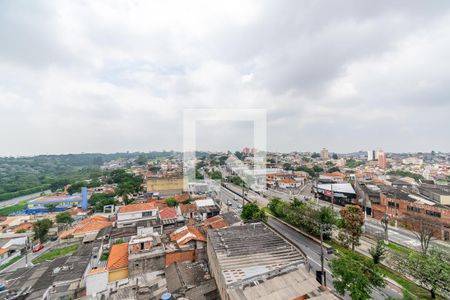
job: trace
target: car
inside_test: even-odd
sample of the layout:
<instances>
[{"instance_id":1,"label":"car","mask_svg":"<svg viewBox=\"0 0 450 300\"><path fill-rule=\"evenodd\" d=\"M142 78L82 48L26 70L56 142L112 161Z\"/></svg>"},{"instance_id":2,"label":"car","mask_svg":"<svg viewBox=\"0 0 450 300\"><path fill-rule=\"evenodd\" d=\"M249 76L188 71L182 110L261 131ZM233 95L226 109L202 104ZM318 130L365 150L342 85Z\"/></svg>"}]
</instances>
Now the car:
<instances>
[{"instance_id":1,"label":"car","mask_svg":"<svg viewBox=\"0 0 450 300\"><path fill-rule=\"evenodd\" d=\"M44 245L43 244L39 244L39 245L34 248L33 248L32 252L35 253L43 249L44 247Z\"/></svg>"},{"instance_id":2,"label":"car","mask_svg":"<svg viewBox=\"0 0 450 300\"><path fill-rule=\"evenodd\" d=\"M53 236L51 237L50 238L51 241L56 241L58 238L58 236Z\"/></svg>"}]
</instances>

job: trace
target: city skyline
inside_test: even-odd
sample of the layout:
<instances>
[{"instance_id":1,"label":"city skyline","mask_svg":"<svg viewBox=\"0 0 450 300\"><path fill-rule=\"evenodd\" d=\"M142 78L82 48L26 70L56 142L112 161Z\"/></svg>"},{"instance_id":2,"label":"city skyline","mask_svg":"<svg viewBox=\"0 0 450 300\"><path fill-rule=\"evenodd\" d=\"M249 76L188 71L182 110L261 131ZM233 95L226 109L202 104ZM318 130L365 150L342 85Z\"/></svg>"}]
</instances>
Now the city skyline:
<instances>
[{"instance_id":1,"label":"city skyline","mask_svg":"<svg viewBox=\"0 0 450 300\"><path fill-rule=\"evenodd\" d=\"M0 155L27 155L49 153L109 152L182 149L182 110L189 108L261 108L267 110L267 147L269 151L319 150L327 144L330 150L341 153L378 147L394 152L450 151L450 140L445 138L450 127L448 93L450 34L450 6L443 0L431 5L420 1L363 3L356 1L333 2L317 1L312 4L287 1L209 3L120 2L110 6L107 2L29 2L13 1L0 4L0 120ZM198 142L214 149L238 149L249 145L252 135L251 126L246 122L209 124Z\"/></svg>"}]
</instances>

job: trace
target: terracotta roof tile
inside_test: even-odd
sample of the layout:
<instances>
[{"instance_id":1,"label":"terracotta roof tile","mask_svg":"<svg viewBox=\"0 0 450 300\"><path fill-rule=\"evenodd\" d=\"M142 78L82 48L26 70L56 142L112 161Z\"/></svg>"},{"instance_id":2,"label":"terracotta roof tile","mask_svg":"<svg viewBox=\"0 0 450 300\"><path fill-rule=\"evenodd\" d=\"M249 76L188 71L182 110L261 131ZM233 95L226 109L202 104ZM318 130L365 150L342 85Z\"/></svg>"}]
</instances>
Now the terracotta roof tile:
<instances>
[{"instance_id":1,"label":"terracotta roof tile","mask_svg":"<svg viewBox=\"0 0 450 300\"><path fill-rule=\"evenodd\" d=\"M157 208L155 202L146 202L148 203L143 203L131 204L124 206L120 207L119 209L119 213L135 212L142 211L152 210Z\"/></svg>"},{"instance_id":2,"label":"terracotta roof tile","mask_svg":"<svg viewBox=\"0 0 450 300\"><path fill-rule=\"evenodd\" d=\"M206 230L211 228L213 229L217 229L225 227L229 226L228 225L222 217L218 215L207 219L203 222L203 228Z\"/></svg>"},{"instance_id":3,"label":"terracotta roof tile","mask_svg":"<svg viewBox=\"0 0 450 300\"><path fill-rule=\"evenodd\" d=\"M103 272L106 272L107 271L106 267L100 267L102 268L91 269L88 274L88 275L95 274Z\"/></svg>"},{"instance_id":4,"label":"terracotta roof tile","mask_svg":"<svg viewBox=\"0 0 450 300\"><path fill-rule=\"evenodd\" d=\"M183 226L170 234L170 239L180 245L183 245L187 243L192 240L195 240L202 241L206 242L206 238L204 234L197 229L196 227L188 226Z\"/></svg>"},{"instance_id":5,"label":"terracotta roof tile","mask_svg":"<svg viewBox=\"0 0 450 300\"><path fill-rule=\"evenodd\" d=\"M81 221L72 228L62 233L60 236L62 239L75 235L80 235L92 232L100 231L102 229L107 227L112 226L112 222L108 221L107 217L97 216L92 216L92 217L85 219Z\"/></svg>"},{"instance_id":6,"label":"terracotta roof tile","mask_svg":"<svg viewBox=\"0 0 450 300\"><path fill-rule=\"evenodd\" d=\"M182 214L191 213L191 212L195 212L197 211L197 207L196 204L181 204L180 206L180 210Z\"/></svg>"},{"instance_id":7,"label":"terracotta roof tile","mask_svg":"<svg viewBox=\"0 0 450 300\"><path fill-rule=\"evenodd\" d=\"M160 214L160 219L173 219L177 217L177 211L175 207L167 207L160 210L159 216Z\"/></svg>"},{"instance_id":8,"label":"terracotta roof tile","mask_svg":"<svg viewBox=\"0 0 450 300\"><path fill-rule=\"evenodd\" d=\"M118 269L127 268L128 266L128 243L123 243L119 244L116 244L111 247L111 250L108 258L107 267L106 267L109 271Z\"/></svg>"},{"instance_id":9,"label":"terracotta roof tile","mask_svg":"<svg viewBox=\"0 0 450 300\"><path fill-rule=\"evenodd\" d=\"M28 222L21 224L14 229L14 232L17 233L17 231L23 230L27 230L33 226L32 223Z\"/></svg>"}]
</instances>

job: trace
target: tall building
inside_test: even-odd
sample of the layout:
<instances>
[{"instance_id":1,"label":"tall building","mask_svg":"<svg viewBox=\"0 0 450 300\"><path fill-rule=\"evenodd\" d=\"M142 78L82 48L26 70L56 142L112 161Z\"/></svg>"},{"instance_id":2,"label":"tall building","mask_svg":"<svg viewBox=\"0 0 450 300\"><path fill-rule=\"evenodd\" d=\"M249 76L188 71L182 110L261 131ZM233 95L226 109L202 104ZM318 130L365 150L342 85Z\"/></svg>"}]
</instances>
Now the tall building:
<instances>
[{"instance_id":1,"label":"tall building","mask_svg":"<svg viewBox=\"0 0 450 300\"><path fill-rule=\"evenodd\" d=\"M386 155L385 154L382 150L379 150L378 153L378 167L382 169L386 169L387 167Z\"/></svg>"},{"instance_id":2,"label":"tall building","mask_svg":"<svg viewBox=\"0 0 450 300\"><path fill-rule=\"evenodd\" d=\"M325 148L323 148L320 153L320 156L322 160L326 160L329 159L329 153L327 149Z\"/></svg>"},{"instance_id":3,"label":"tall building","mask_svg":"<svg viewBox=\"0 0 450 300\"><path fill-rule=\"evenodd\" d=\"M367 153L367 159L368 161L372 161L375 160L376 156L375 150L368 150Z\"/></svg>"}]
</instances>

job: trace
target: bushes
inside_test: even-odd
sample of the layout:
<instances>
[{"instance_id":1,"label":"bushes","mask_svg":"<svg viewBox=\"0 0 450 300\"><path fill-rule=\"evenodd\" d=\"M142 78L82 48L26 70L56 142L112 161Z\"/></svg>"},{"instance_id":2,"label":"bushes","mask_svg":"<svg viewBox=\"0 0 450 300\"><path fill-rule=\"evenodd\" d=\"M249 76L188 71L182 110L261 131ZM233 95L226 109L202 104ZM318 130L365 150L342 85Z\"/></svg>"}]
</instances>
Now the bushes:
<instances>
[{"instance_id":1,"label":"bushes","mask_svg":"<svg viewBox=\"0 0 450 300\"><path fill-rule=\"evenodd\" d=\"M325 224L332 224L335 222L333 213L330 208L324 207L318 209L316 206L306 202L295 201L291 203L287 202L275 197L269 202L268 207L273 215L289 223L294 226L299 228L312 235L318 237L320 236L320 223ZM328 239L331 237L329 232L324 233L324 239Z\"/></svg>"},{"instance_id":2,"label":"bushes","mask_svg":"<svg viewBox=\"0 0 450 300\"><path fill-rule=\"evenodd\" d=\"M256 203L248 203L243 206L241 214L241 218L247 221L259 220L260 221L266 221L267 217L264 211L259 208Z\"/></svg>"}]
</instances>

